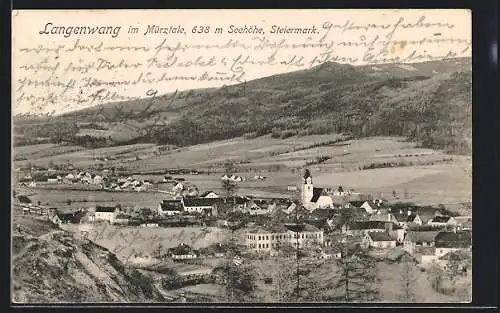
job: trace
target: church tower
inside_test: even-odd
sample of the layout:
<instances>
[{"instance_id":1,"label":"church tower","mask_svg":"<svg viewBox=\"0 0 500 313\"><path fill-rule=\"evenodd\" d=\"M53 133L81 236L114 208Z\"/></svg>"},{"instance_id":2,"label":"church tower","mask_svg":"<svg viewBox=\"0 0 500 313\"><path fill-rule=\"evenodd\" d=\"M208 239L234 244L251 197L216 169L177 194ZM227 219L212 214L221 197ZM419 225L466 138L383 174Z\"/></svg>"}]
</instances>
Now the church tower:
<instances>
[{"instance_id":1,"label":"church tower","mask_svg":"<svg viewBox=\"0 0 500 313\"><path fill-rule=\"evenodd\" d=\"M305 206L309 204L313 196L313 187L312 178L310 173L308 169L306 169L303 178L303 182L301 186L301 196L302 204Z\"/></svg>"}]
</instances>

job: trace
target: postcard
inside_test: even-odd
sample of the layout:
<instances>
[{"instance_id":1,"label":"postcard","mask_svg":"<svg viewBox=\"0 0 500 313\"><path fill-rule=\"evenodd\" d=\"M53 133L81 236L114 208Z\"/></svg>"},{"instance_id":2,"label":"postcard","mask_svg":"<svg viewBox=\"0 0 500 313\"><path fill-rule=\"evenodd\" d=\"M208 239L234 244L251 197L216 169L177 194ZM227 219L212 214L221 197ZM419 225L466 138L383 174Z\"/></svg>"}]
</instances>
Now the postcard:
<instances>
[{"instance_id":1,"label":"postcard","mask_svg":"<svg viewBox=\"0 0 500 313\"><path fill-rule=\"evenodd\" d=\"M472 111L471 12L467 10L354 10L312 9L206 10L18 10L12 12L12 221L11 298L14 304L135 304L218 305L301 303L342 305L353 303L462 303L471 302L472 278Z\"/></svg>"}]
</instances>

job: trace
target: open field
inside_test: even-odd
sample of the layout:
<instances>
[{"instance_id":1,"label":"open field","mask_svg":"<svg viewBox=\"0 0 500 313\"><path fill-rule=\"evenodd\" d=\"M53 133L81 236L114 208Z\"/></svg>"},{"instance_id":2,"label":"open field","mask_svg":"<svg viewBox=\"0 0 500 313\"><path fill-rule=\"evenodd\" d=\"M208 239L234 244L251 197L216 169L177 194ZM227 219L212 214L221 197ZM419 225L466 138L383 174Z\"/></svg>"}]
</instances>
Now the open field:
<instances>
[{"instance_id":1,"label":"open field","mask_svg":"<svg viewBox=\"0 0 500 313\"><path fill-rule=\"evenodd\" d=\"M79 151L85 150L85 148L78 146L65 145L47 144L39 144L37 145L32 145L15 147L14 152L14 160L17 161L37 159L51 157L55 157L59 155L64 155Z\"/></svg>"},{"instance_id":2,"label":"open field","mask_svg":"<svg viewBox=\"0 0 500 313\"><path fill-rule=\"evenodd\" d=\"M42 205L68 209L85 207L86 208L98 205L102 206L119 204L123 207L145 207L156 208L161 200L169 198L167 194L150 192L110 192L100 191L78 190L52 189L42 188L30 189L36 193L29 197L36 204L39 200ZM68 200L71 200L71 205L67 204Z\"/></svg>"},{"instance_id":3,"label":"open field","mask_svg":"<svg viewBox=\"0 0 500 313\"><path fill-rule=\"evenodd\" d=\"M56 164L65 164L69 162L76 167L93 167L100 163L112 166L118 166L129 159L134 160L143 154L148 155L153 155L158 147L154 144L133 144L135 145L130 145L110 147L94 149L81 149L77 151L65 153L64 152L56 153L51 156L44 156L40 157L36 155L25 160L15 162L15 167L21 166L25 166L29 163L40 166L47 166L49 162L53 162ZM96 162L96 158L107 158L112 157L117 159L106 162ZM15 154L19 148L17 147L14 150Z\"/></svg>"},{"instance_id":4,"label":"open field","mask_svg":"<svg viewBox=\"0 0 500 313\"><path fill-rule=\"evenodd\" d=\"M309 168L313 176L313 182L318 186L336 188L340 185L347 189L353 189L359 192L368 192L376 197L381 196L389 200L406 200L422 204L449 204L471 199L471 178L464 172L472 166L470 158L461 156L447 155L440 151L418 148L415 144L398 137L378 137L344 141L330 144L341 137L337 134L312 136L292 137L285 139L276 139L266 136L253 139L238 138L231 140L224 140L167 151L159 152L158 146L147 144L130 145L81 151L58 155L54 158L42 158L23 161L35 163L54 159L58 161L70 159L76 165L96 165L95 157L115 157L115 161L106 164L118 163L130 170L149 170L181 167L186 168L208 169L211 174L191 175L174 175L184 178L186 185L196 185L200 192L208 190L222 192L220 177L224 173L220 164L227 159L244 162L236 165L236 174L246 177L246 181L238 182L238 193L266 197L294 195L286 190L288 185L297 185L303 168ZM159 200L166 196L161 194L81 192L47 191L37 190L36 201L47 202L66 202L69 197L79 201L115 201L127 205L133 201L140 202L140 206L156 206ZM156 181L163 179L162 175L142 175L134 177ZM171 184L161 184L153 188L165 191L171 191ZM305 164L321 156L325 156L329 158L318 164ZM265 176L266 180L253 180L255 174ZM383 167L367 170L363 168L372 164ZM141 153L146 156L139 160L130 157ZM385 167L384 164L395 163L394 167ZM397 194L396 199L392 196L394 189ZM48 145L41 145L44 149L48 149ZM321 142L323 146L313 146Z\"/></svg>"}]
</instances>

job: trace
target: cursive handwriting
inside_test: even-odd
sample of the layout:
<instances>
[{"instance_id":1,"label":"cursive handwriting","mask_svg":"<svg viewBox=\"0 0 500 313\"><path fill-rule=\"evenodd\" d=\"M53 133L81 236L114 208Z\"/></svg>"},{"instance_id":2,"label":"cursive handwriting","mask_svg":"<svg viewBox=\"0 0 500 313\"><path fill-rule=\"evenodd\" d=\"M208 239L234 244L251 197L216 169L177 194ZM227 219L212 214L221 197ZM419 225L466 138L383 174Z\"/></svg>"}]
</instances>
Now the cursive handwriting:
<instances>
[{"instance_id":1,"label":"cursive handwriting","mask_svg":"<svg viewBox=\"0 0 500 313\"><path fill-rule=\"evenodd\" d=\"M32 43L14 47L14 111L40 113L85 107L110 102L135 100L144 96L144 90L156 89L160 95L164 94L175 95L169 100L176 101L180 95L179 90L183 90L241 84L249 80L285 72L311 68L327 62L349 63L355 65L389 63L408 63L470 56L471 40L467 34L457 33L456 24L424 15L410 17L393 14L374 22L346 19L342 21L327 19L301 25L270 24L234 25L163 25L154 24L144 25L143 32L130 30L125 35L120 25L60 25L54 22L46 22L37 33L42 38L61 36L65 39ZM103 39L103 35L108 35L114 39ZM201 36L211 36L207 40Z\"/></svg>"}]
</instances>

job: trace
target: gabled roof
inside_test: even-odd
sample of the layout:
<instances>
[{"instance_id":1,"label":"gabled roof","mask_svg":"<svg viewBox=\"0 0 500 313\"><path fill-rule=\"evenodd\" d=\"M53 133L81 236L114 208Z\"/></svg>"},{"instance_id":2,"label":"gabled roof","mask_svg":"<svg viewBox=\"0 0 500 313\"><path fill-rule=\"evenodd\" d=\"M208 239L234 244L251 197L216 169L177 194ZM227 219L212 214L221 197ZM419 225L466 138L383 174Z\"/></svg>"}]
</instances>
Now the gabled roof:
<instances>
[{"instance_id":1,"label":"gabled roof","mask_svg":"<svg viewBox=\"0 0 500 313\"><path fill-rule=\"evenodd\" d=\"M96 212L106 212L110 213L115 211L116 207L108 207L100 206L96 206L95 211Z\"/></svg>"},{"instance_id":2,"label":"gabled roof","mask_svg":"<svg viewBox=\"0 0 500 313\"><path fill-rule=\"evenodd\" d=\"M406 236L406 240L416 243L429 242L434 242L436 238L436 237L439 233L439 231L409 231Z\"/></svg>"},{"instance_id":3,"label":"gabled roof","mask_svg":"<svg viewBox=\"0 0 500 313\"><path fill-rule=\"evenodd\" d=\"M435 244L436 248L468 248L471 246L472 240L470 232L441 232L436 236L436 240Z\"/></svg>"},{"instance_id":4,"label":"gabled roof","mask_svg":"<svg viewBox=\"0 0 500 313\"><path fill-rule=\"evenodd\" d=\"M371 239L376 242L385 241L395 241L395 239L387 233L385 232L368 232L368 237L369 235Z\"/></svg>"},{"instance_id":5,"label":"gabled roof","mask_svg":"<svg viewBox=\"0 0 500 313\"><path fill-rule=\"evenodd\" d=\"M212 207L216 201L211 200L213 199L207 198L200 198L186 197L183 199L184 205L184 207L200 207L204 206L208 207Z\"/></svg>"},{"instance_id":6,"label":"gabled roof","mask_svg":"<svg viewBox=\"0 0 500 313\"><path fill-rule=\"evenodd\" d=\"M316 203L321 196L329 196L325 189L323 188L313 188L313 195L310 201L313 203Z\"/></svg>"}]
</instances>

